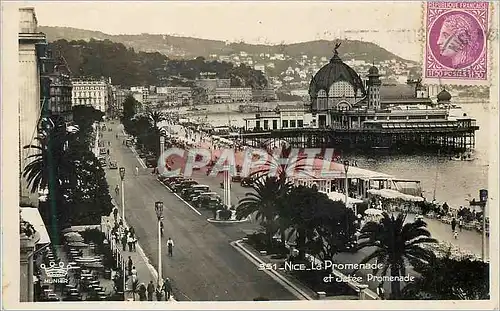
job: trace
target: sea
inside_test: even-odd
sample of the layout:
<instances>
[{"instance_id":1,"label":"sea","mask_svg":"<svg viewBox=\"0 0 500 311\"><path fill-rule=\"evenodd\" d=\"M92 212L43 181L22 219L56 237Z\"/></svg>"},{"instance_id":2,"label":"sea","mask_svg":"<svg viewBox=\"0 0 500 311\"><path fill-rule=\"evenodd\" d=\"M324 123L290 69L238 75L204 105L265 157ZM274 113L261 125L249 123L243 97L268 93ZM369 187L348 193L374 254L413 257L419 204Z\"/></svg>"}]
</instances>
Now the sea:
<instances>
[{"instance_id":1,"label":"sea","mask_svg":"<svg viewBox=\"0 0 500 311\"><path fill-rule=\"evenodd\" d=\"M490 156L491 154L496 162L498 151L491 148L492 131L490 129L492 125L498 129L498 124L491 115L496 115L496 109L490 102L484 101L479 103L470 99L464 99L463 102L455 102L470 116L476 119L479 129L476 133L476 146L473 161L451 161L448 156L426 155L377 155L348 154L349 160L356 160L359 167L384 173L403 179L420 180L424 197L431 201L435 197L438 202L444 202L453 207L468 206L468 199L479 199L479 189L488 189L488 179ZM255 113L243 113L237 112L239 104L216 104L212 105L202 106L206 110L198 111L189 111L185 108L176 109L180 114L200 121L207 122L214 126L225 126L230 125L240 127L245 127L244 118L255 117ZM259 103L260 109L276 107L277 103Z\"/></svg>"}]
</instances>

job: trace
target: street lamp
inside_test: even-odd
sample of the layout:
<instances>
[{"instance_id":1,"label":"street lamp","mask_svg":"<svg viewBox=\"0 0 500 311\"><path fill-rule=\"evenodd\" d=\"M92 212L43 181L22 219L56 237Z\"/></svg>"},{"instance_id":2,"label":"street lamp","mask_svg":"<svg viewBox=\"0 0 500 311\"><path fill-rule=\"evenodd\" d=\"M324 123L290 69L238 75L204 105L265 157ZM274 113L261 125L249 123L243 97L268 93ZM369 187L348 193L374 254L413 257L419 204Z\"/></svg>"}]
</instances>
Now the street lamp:
<instances>
[{"instance_id":1,"label":"street lamp","mask_svg":"<svg viewBox=\"0 0 500 311\"><path fill-rule=\"evenodd\" d=\"M121 180L121 199L122 211L122 215L123 223L125 223L125 203L124 186L125 168L126 167L120 167L119 169L119 173Z\"/></svg>"},{"instance_id":2,"label":"street lamp","mask_svg":"<svg viewBox=\"0 0 500 311\"><path fill-rule=\"evenodd\" d=\"M158 285L159 285L162 279L162 271L161 242L161 221L163 217L163 203L162 201L159 201L155 202L155 211L157 216L158 224Z\"/></svg>"},{"instance_id":3,"label":"street lamp","mask_svg":"<svg viewBox=\"0 0 500 311\"><path fill-rule=\"evenodd\" d=\"M348 200L348 178L349 162L350 161L346 160L343 162L345 174L345 204L347 208Z\"/></svg>"}]
</instances>

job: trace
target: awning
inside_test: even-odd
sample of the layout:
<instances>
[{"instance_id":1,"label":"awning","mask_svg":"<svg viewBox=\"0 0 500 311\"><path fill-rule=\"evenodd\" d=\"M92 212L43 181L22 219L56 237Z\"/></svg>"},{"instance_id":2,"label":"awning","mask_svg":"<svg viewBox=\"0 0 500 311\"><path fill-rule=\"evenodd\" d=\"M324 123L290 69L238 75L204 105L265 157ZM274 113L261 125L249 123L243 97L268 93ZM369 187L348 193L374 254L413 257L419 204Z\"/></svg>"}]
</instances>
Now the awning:
<instances>
[{"instance_id":1,"label":"awning","mask_svg":"<svg viewBox=\"0 0 500 311\"><path fill-rule=\"evenodd\" d=\"M421 197L414 196L405 194L395 190L389 189L369 189L367 192L373 195L375 195L388 199L400 199L405 201L418 202L425 200Z\"/></svg>"},{"instance_id":2,"label":"awning","mask_svg":"<svg viewBox=\"0 0 500 311\"><path fill-rule=\"evenodd\" d=\"M330 197L328 198L334 201L341 201L345 203L345 194L343 194L336 192L330 192L326 194ZM348 197L348 201L347 204L358 204L363 202L363 200L358 199L350 197Z\"/></svg>"},{"instance_id":3,"label":"awning","mask_svg":"<svg viewBox=\"0 0 500 311\"><path fill-rule=\"evenodd\" d=\"M51 243L51 241L44 223L40 214L37 208L27 207L24 208L20 207L22 219L30 223L39 234L41 239L36 244L46 244Z\"/></svg>"}]
</instances>

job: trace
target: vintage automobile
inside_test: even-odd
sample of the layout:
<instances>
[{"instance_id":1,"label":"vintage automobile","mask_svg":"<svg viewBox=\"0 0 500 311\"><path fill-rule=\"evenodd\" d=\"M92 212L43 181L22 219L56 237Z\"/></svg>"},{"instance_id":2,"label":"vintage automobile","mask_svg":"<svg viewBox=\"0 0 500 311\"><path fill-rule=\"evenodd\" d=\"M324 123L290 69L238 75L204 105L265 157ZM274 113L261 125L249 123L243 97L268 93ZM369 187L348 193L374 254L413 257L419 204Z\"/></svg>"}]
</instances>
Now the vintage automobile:
<instances>
[{"instance_id":1,"label":"vintage automobile","mask_svg":"<svg viewBox=\"0 0 500 311\"><path fill-rule=\"evenodd\" d=\"M213 204L209 202L216 201L220 202L222 201L218 193L212 192L206 192L208 193L203 193L199 195L196 199L193 200L193 203L196 207L201 208L209 208L210 204Z\"/></svg>"},{"instance_id":2,"label":"vintage automobile","mask_svg":"<svg viewBox=\"0 0 500 311\"><path fill-rule=\"evenodd\" d=\"M107 153L107 149L105 148L100 148L99 151L99 155L106 155Z\"/></svg>"},{"instance_id":3,"label":"vintage automobile","mask_svg":"<svg viewBox=\"0 0 500 311\"><path fill-rule=\"evenodd\" d=\"M253 179L249 177L244 177L246 178L242 178L240 184L243 187L252 187L253 183Z\"/></svg>"},{"instance_id":4,"label":"vintage automobile","mask_svg":"<svg viewBox=\"0 0 500 311\"><path fill-rule=\"evenodd\" d=\"M107 166L107 161L105 157L99 157L98 160L103 168Z\"/></svg>"},{"instance_id":5,"label":"vintage automobile","mask_svg":"<svg viewBox=\"0 0 500 311\"><path fill-rule=\"evenodd\" d=\"M117 163L116 161L110 161L109 165L109 169L116 169L118 168Z\"/></svg>"},{"instance_id":6,"label":"vintage automobile","mask_svg":"<svg viewBox=\"0 0 500 311\"><path fill-rule=\"evenodd\" d=\"M185 188L190 187L193 185L199 184L197 183L199 182L192 180L186 180L179 183L180 184L175 184L173 188L172 189L174 192L179 193Z\"/></svg>"},{"instance_id":7,"label":"vintage automobile","mask_svg":"<svg viewBox=\"0 0 500 311\"><path fill-rule=\"evenodd\" d=\"M203 185L197 185L195 184L182 190L181 195L184 199L189 199L194 192L198 190L202 192L207 192L210 190L209 186Z\"/></svg>"}]
</instances>

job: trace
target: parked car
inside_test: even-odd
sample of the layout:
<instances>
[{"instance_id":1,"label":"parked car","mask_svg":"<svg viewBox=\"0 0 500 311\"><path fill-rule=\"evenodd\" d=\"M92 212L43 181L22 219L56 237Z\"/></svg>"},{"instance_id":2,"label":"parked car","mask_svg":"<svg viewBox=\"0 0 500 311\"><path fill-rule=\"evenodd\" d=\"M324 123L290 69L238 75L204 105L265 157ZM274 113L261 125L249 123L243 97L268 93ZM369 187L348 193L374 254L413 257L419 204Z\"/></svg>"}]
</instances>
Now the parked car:
<instances>
[{"instance_id":1,"label":"parked car","mask_svg":"<svg viewBox=\"0 0 500 311\"><path fill-rule=\"evenodd\" d=\"M198 190L201 192L207 192L210 190L209 186L203 185L193 185L190 187L184 188L181 193L181 196L185 199L189 199L194 192Z\"/></svg>"},{"instance_id":2,"label":"parked car","mask_svg":"<svg viewBox=\"0 0 500 311\"><path fill-rule=\"evenodd\" d=\"M145 163L148 168L152 168L157 166L157 158L154 156L148 156L146 159Z\"/></svg>"},{"instance_id":3,"label":"parked car","mask_svg":"<svg viewBox=\"0 0 500 311\"><path fill-rule=\"evenodd\" d=\"M244 177L246 178L242 178L240 184L243 187L252 187L254 181L253 179L249 177Z\"/></svg>"},{"instance_id":4,"label":"parked car","mask_svg":"<svg viewBox=\"0 0 500 311\"><path fill-rule=\"evenodd\" d=\"M110 169L116 169L118 168L117 163L116 161L110 161L109 168Z\"/></svg>"},{"instance_id":5,"label":"parked car","mask_svg":"<svg viewBox=\"0 0 500 311\"><path fill-rule=\"evenodd\" d=\"M199 182L192 180L185 180L178 184L177 184L173 187L173 191L174 191L177 193L181 192L184 188L189 187L193 185L199 184L197 183Z\"/></svg>"},{"instance_id":6,"label":"parked car","mask_svg":"<svg viewBox=\"0 0 500 311\"><path fill-rule=\"evenodd\" d=\"M106 155L107 153L107 152L106 148L100 148L99 150L99 154L102 155Z\"/></svg>"},{"instance_id":7,"label":"parked car","mask_svg":"<svg viewBox=\"0 0 500 311\"><path fill-rule=\"evenodd\" d=\"M105 157L99 157L98 160L103 168L107 166L107 161Z\"/></svg>"},{"instance_id":8,"label":"parked car","mask_svg":"<svg viewBox=\"0 0 500 311\"><path fill-rule=\"evenodd\" d=\"M222 202L222 200L218 194L214 192L210 192L212 193L204 193L199 195L197 199L193 202L197 207L202 208L209 208L210 204L213 204L210 202L215 201Z\"/></svg>"},{"instance_id":9,"label":"parked car","mask_svg":"<svg viewBox=\"0 0 500 311\"><path fill-rule=\"evenodd\" d=\"M187 201L193 202L192 201L195 199L193 198L197 198L200 194L205 192L205 190L197 189L195 189L195 190L191 192L191 193L187 199Z\"/></svg>"}]
</instances>

